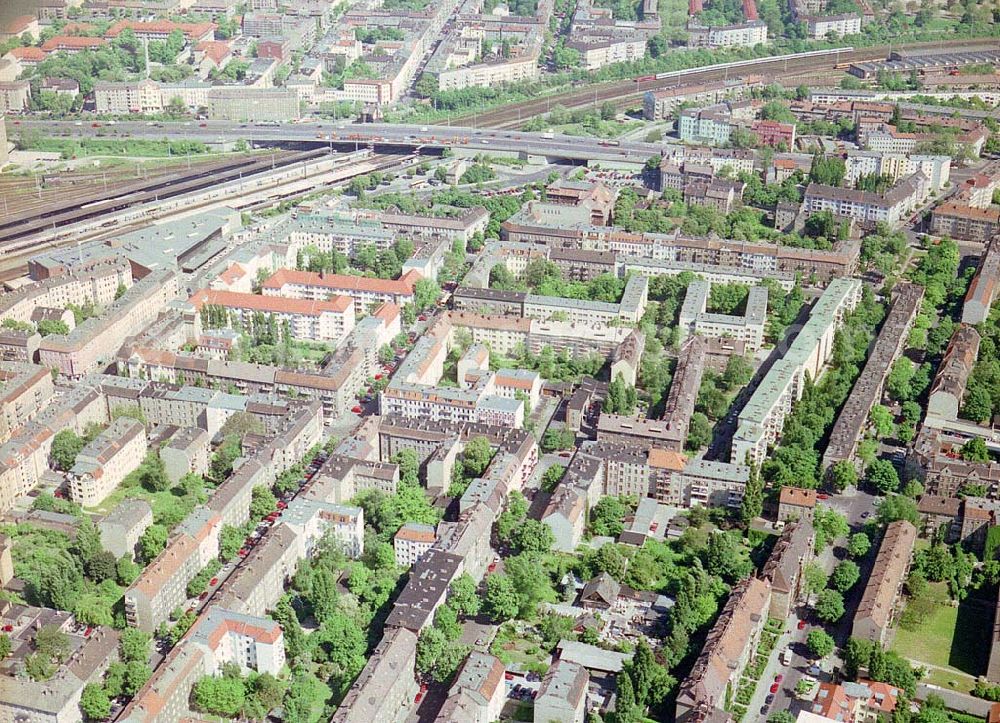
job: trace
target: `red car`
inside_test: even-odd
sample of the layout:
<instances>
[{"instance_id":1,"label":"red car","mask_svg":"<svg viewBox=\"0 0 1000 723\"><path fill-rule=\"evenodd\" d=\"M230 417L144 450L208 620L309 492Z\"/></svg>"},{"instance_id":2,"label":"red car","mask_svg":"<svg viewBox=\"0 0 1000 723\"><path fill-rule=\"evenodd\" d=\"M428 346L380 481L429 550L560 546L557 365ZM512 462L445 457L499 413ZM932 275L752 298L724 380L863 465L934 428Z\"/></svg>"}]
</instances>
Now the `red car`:
<instances>
[{"instance_id":1,"label":"red car","mask_svg":"<svg viewBox=\"0 0 1000 723\"><path fill-rule=\"evenodd\" d=\"M778 683L775 683L770 686L770 693L774 694L778 692L779 688L780 687Z\"/></svg>"},{"instance_id":2,"label":"red car","mask_svg":"<svg viewBox=\"0 0 1000 723\"><path fill-rule=\"evenodd\" d=\"M206 590L199 595L199 600L205 600L208 596L209 592Z\"/></svg>"},{"instance_id":3,"label":"red car","mask_svg":"<svg viewBox=\"0 0 1000 723\"><path fill-rule=\"evenodd\" d=\"M804 620L799 620L797 625L797 629L802 630L806 627L806 621Z\"/></svg>"},{"instance_id":4,"label":"red car","mask_svg":"<svg viewBox=\"0 0 1000 723\"><path fill-rule=\"evenodd\" d=\"M775 676L774 681L775 683L779 683L780 684L783 680L783 675L779 673Z\"/></svg>"},{"instance_id":5,"label":"red car","mask_svg":"<svg viewBox=\"0 0 1000 723\"><path fill-rule=\"evenodd\" d=\"M362 408L357 405L351 408L352 413L359 414L362 412Z\"/></svg>"},{"instance_id":6,"label":"red car","mask_svg":"<svg viewBox=\"0 0 1000 723\"><path fill-rule=\"evenodd\" d=\"M821 493L816 495L819 500L825 500L829 499L829 495L824 493Z\"/></svg>"},{"instance_id":7,"label":"red car","mask_svg":"<svg viewBox=\"0 0 1000 723\"><path fill-rule=\"evenodd\" d=\"M492 562L488 567L488 571L489 573L493 573L496 569L497 568L497 564L496 562Z\"/></svg>"},{"instance_id":8,"label":"red car","mask_svg":"<svg viewBox=\"0 0 1000 723\"><path fill-rule=\"evenodd\" d=\"M210 581L210 586L214 586L218 584L218 580L219 581L217 577L213 577Z\"/></svg>"},{"instance_id":9,"label":"red car","mask_svg":"<svg viewBox=\"0 0 1000 723\"><path fill-rule=\"evenodd\" d=\"M515 678L514 677L513 673L509 672L505 672L505 679L508 680L512 680Z\"/></svg>"},{"instance_id":10,"label":"red car","mask_svg":"<svg viewBox=\"0 0 1000 723\"><path fill-rule=\"evenodd\" d=\"M238 552L238 556L242 558L247 556L248 552L245 548L241 548Z\"/></svg>"},{"instance_id":11,"label":"red car","mask_svg":"<svg viewBox=\"0 0 1000 723\"><path fill-rule=\"evenodd\" d=\"M277 504L278 509L281 510L287 508L287 503L283 501L278 501Z\"/></svg>"},{"instance_id":12,"label":"red car","mask_svg":"<svg viewBox=\"0 0 1000 723\"><path fill-rule=\"evenodd\" d=\"M90 637L93 631L93 627L89 626L85 629L84 634L85 637Z\"/></svg>"},{"instance_id":13,"label":"red car","mask_svg":"<svg viewBox=\"0 0 1000 723\"><path fill-rule=\"evenodd\" d=\"M427 319L426 315L422 314L418 316L418 321L425 322Z\"/></svg>"}]
</instances>

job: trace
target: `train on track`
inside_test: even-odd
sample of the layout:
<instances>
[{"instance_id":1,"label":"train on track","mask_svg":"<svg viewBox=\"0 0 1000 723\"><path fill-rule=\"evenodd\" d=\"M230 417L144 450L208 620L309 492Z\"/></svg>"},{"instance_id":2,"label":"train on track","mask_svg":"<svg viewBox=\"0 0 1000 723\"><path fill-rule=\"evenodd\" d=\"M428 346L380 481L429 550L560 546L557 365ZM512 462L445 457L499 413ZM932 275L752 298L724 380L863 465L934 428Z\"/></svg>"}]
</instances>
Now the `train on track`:
<instances>
[{"instance_id":1,"label":"train on track","mask_svg":"<svg viewBox=\"0 0 1000 723\"><path fill-rule=\"evenodd\" d=\"M839 48L757 58L682 70L665 72L653 75L647 75L634 78L635 82L662 80L676 77L681 78L694 72L712 71L758 65L762 63L779 62L791 60L798 60L828 56L836 58L842 53L854 51L852 45Z\"/></svg>"}]
</instances>

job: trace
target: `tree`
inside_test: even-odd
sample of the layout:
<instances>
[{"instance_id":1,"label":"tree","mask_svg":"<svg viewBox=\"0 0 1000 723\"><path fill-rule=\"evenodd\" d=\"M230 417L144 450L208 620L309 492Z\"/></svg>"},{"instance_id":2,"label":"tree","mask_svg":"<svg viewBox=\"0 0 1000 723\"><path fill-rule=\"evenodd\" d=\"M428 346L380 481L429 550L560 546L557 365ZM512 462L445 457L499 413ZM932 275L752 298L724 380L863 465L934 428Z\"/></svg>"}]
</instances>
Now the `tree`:
<instances>
[{"instance_id":1,"label":"tree","mask_svg":"<svg viewBox=\"0 0 1000 723\"><path fill-rule=\"evenodd\" d=\"M172 484L166 472L165 465L156 452L150 452L140 466L139 471L139 476L142 486L151 491L156 492L164 491L170 489Z\"/></svg>"},{"instance_id":2,"label":"tree","mask_svg":"<svg viewBox=\"0 0 1000 723\"><path fill-rule=\"evenodd\" d=\"M517 593L510 578L502 574L492 574L487 577L485 595L485 612L495 622L499 623L513 618L517 615L519 607Z\"/></svg>"},{"instance_id":3,"label":"tree","mask_svg":"<svg viewBox=\"0 0 1000 723\"><path fill-rule=\"evenodd\" d=\"M741 518L745 526L749 526L753 520L761 515L763 510L763 486L762 481L758 472L756 466L751 466L749 478L745 489L743 498L741 502Z\"/></svg>"},{"instance_id":4,"label":"tree","mask_svg":"<svg viewBox=\"0 0 1000 723\"><path fill-rule=\"evenodd\" d=\"M856 558L864 557L868 552L871 546L871 542L867 534L863 532L852 534L849 540L847 548L850 556Z\"/></svg>"},{"instance_id":5,"label":"tree","mask_svg":"<svg viewBox=\"0 0 1000 723\"><path fill-rule=\"evenodd\" d=\"M554 533L548 525L538 520L529 518L522 521L513 531L511 540L516 548L521 552L545 553L550 551L555 542Z\"/></svg>"},{"instance_id":6,"label":"tree","mask_svg":"<svg viewBox=\"0 0 1000 723\"><path fill-rule=\"evenodd\" d=\"M920 518L915 501L907 496L894 494L886 497L879 504L877 513L879 524L886 525L897 520L907 520L916 526L920 525Z\"/></svg>"},{"instance_id":7,"label":"tree","mask_svg":"<svg viewBox=\"0 0 1000 723\"><path fill-rule=\"evenodd\" d=\"M830 583L832 587L842 593L845 593L853 587L857 582L860 576L860 571L857 564L850 560L844 560L836 566L830 579Z\"/></svg>"},{"instance_id":8,"label":"tree","mask_svg":"<svg viewBox=\"0 0 1000 723\"><path fill-rule=\"evenodd\" d=\"M71 429L65 429L58 432L53 438L50 454L53 462L60 471L69 471L73 466L78 455L85 445L84 441Z\"/></svg>"},{"instance_id":9,"label":"tree","mask_svg":"<svg viewBox=\"0 0 1000 723\"><path fill-rule=\"evenodd\" d=\"M787 710L780 710L771 713L767 719L767 723L794 723L795 718L791 712Z\"/></svg>"},{"instance_id":10,"label":"tree","mask_svg":"<svg viewBox=\"0 0 1000 723\"><path fill-rule=\"evenodd\" d=\"M636 720L636 707L634 687L630 676L623 671L616 677L617 690L616 713L616 720L624 722Z\"/></svg>"},{"instance_id":11,"label":"tree","mask_svg":"<svg viewBox=\"0 0 1000 723\"><path fill-rule=\"evenodd\" d=\"M450 594L448 602L457 612L470 617L478 614L481 602L477 593L476 584L468 573L464 573L454 580L450 588Z\"/></svg>"},{"instance_id":12,"label":"tree","mask_svg":"<svg viewBox=\"0 0 1000 723\"><path fill-rule=\"evenodd\" d=\"M989 392L985 387L978 385L970 385L965 395L962 410L960 416L978 422L982 423L987 421L991 418L993 405L991 396Z\"/></svg>"},{"instance_id":13,"label":"tree","mask_svg":"<svg viewBox=\"0 0 1000 723\"><path fill-rule=\"evenodd\" d=\"M137 660L146 663L149 657L151 637L147 632L132 628L127 628L122 631L119 643L119 648L121 659L126 662Z\"/></svg>"},{"instance_id":14,"label":"tree","mask_svg":"<svg viewBox=\"0 0 1000 723\"><path fill-rule=\"evenodd\" d=\"M881 494L888 494L898 491L900 484L899 476L894 466L890 461L881 459L875 459L868 467L866 471L866 480Z\"/></svg>"},{"instance_id":15,"label":"tree","mask_svg":"<svg viewBox=\"0 0 1000 723\"><path fill-rule=\"evenodd\" d=\"M818 658L822 658L832 653L835 647L835 642L831 636L824 631L816 629L809 632L806 643L809 650L812 654Z\"/></svg>"},{"instance_id":16,"label":"tree","mask_svg":"<svg viewBox=\"0 0 1000 723\"><path fill-rule=\"evenodd\" d=\"M11 654L13 647L11 639L6 633L0 633L0 661L6 658Z\"/></svg>"},{"instance_id":17,"label":"tree","mask_svg":"<svg viewBox=\"0 0 1000 723\"><path fill-rule=\"evenodd\" d=\"M828 577L820 564L816 562L809 562L804 569L804 587L808 595L813 595L822 591L827 585L828 581Z\"/></svg>"},{"instance_id":18,"label":"tree","mask_svg":"<svg viewBox=\"0 0 1000 723\"><path fill-rule=\"evenodd\" d=\"M591 521L590 530L593 535L602 536L617 537L623 530L623 520L628 510L619 497L606 496L601 498L591 511Z\"/></svg>"},{"instance_id":19,"label":"tree","mask_svg":"<svg viewBox=\"0 0 1000 723\"><path fill-rule=\"evenodd\" d=\"M272 491L268 487L261 485L252 487L251 500L249 508L250 519L258 521L277 509L277 500Z\"/></svg>"},{"instance_id":20,"label":"tree","mask_svg":"<svg viewBox=\"0 0 1000 723\"><path fill-rule=\"evenodd\" d=\"M493 456L493 452L488 439L482 436L478 436L473 438L467 442L463 450L462 459L463 465L467 473L474 477L479 477L486 469Z\"/></svg>"},{"instance_id":21,"label":"tree","mask_svg":"<svg viewBox=\"0 0 1000 723\"><path fill-rule=\"evenodd\" d=\"M833 589L826 589L820 593L814 606L815 613L820 620L826 623L834 623L842 617L845 611L844 602L842 594Z\"/></svg>"},{"instance_id":22,"label":"tree","mask_svg":"<svg viewBox=\"0 0 1000 723\"><path fill-rule=\"evenodd\" d=\"M162 525L154 523L148 527L140 538L139 543L139 547L140 555L145 563L149 563L159 555L165 548L168 536L167 528Z\"/></svg>"},{"instance_id":23,"label":"tree","mask_svg":"<svg viewBox=\"0 0 1000 723\"><path fill-rule=\"evenodd\" d=\"M831 508L823 506L819 506L815 509L813 523L816 534L815 546L817 551L823 550L827 545L848 534L850 530L846 517Z\"/></svg>"},{"instance_id":24,"label":"tree","mask_svg":"<svg viewBox=\"0 0 1000 723\"><path fill-rule=\"evenodd\" d=\"M981 437L973 437L964 443L960 451L962 458L967 461L978 462L986 462L990 461L989 451Z\"/></svg>"},{"instance_id":25,"label":"tree","mask_svg":"<svg viewBox=\"0 0 1000 723\"><path fill-rule=\"evenodd\" d=\"M832 465L829 472L830 481L835 490L842 491L848 487L856 485L858 480L857 472L853 462L846 460L841 460Z\"/></svg>"},{"instance_id":26,"label":"tree","mask_svg":"<svg viewBox=\"0 0 1000 723\"><path fill-rule=\"evenodd\" d=\"M41 336L56 335L64 335L69 334L69 327L63 320L46 319L39 322L37 326L38 332Z\"/></svg>"},{"instance_id":27,"label":"tree","mask_svg":"<svg viewBox=\"0 0 1000 723\"><path fill-rule=\"evenodd\" d=\"M878 438L884 438L891 437L894 431L894 418L890 410L884 406L879 404L874 406L870 411L869 418L872 425Z\"/></svg>"},{"instance_id":28,"label":"tree","mask_svg":"<svg viewBox=\"0 0 1000 723\"><path fill-rule=\"evenodd\" d=\"M704 413L700 412L694 412L689 422L688 433L686 441L686 447L692 451L697 451L708 445L712 441L713 428L712 423Z\"/></svg>"},{"instance_id":29,"label":"tree","mask_svg":"<svg viewBox=\"0 0 1000 723\"><path fill-rule=\"evenodd\" d=\"M705 567L710 573L718 575L730 583L735 583L750 576L753 567L747 547L743 544L742 537L733 531L714 531L709 537L704 559Z\"/></svg>"},{"instance_id":30,"label":"tree","mask_svg":"<svg viewBox=\"0 0 1000 723\"><path fill-rule=\"evenodd\" d=\"M80 708L85 717L90 720L96 721L105 720L110 716L111 710L111 702L110 698L102 685L94 683L89 683L83 689L80 700Z\"/></svg>"},{"instance_id":31,"label":"tree","mask_svg":"<svg viewBox=\"0 0 1000 723\"><path fill-rule=\"evenodd\" d=\"M192 699L197 707L203 711L233 718L242 708L246 695L245 683L238 675L229 677L225 675L221 677L209 676L203 677L196 682L192 691Z\"/></svg>"}]
</instances>

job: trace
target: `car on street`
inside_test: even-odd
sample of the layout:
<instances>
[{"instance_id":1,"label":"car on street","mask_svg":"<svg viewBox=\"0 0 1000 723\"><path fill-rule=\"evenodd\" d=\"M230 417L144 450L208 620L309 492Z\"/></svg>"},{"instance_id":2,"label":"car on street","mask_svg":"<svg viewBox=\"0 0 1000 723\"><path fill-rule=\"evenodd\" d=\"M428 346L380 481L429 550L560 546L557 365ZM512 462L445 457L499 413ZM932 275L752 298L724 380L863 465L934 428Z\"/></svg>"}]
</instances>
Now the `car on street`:
<instances>
[{"instance_id":1,"label":"car on street","mask_svg":"<svg viewBox=\"0 0 1000 723\"><path fill-rule=\"evenodd\" d=\"M762 716L767 714L769 707L768 705L763 705L760 710L760 713Z\"/></svg>"},{"instance_id":2,"label":"car on street","mask_svg":"<svg viewBox=\"0 0 1000 723\"><path fill-rule=\"evenodd\" d=\"M769 694L765 699L765 705L771 705L773 702L775 697L773 694Z\"/></svg>"},{"instance_id":3,"label":"car on street","mask_svg":"<svg viewBox=\"0 0 1000 723\"><path fill-rule=\"evenodd\" d=\"M779 673L779 674L775 675L774 682L777 683L781 683L783 680L783 675Z\"/></svg>"},{"instance_id":4,"label":"car on street","mask_svg":"<svg viewBox=\"0 0 1000 723\"><path fill-rule=\"evenodd\" d=\"M770 687L769 691L773 694L778 692L780 685L777 683L773 683Z\"/></svg>"},{"instance_id":5,"label":"car on street","mask_svg":"<svg viewBox=\"0 0 1000 723\"><path fill-rule=\"evenodd\" d=\"M797 629L799 630L803 630L806 626L806 621L800 619L797 624Z\"/></svg>"}]
</instances>

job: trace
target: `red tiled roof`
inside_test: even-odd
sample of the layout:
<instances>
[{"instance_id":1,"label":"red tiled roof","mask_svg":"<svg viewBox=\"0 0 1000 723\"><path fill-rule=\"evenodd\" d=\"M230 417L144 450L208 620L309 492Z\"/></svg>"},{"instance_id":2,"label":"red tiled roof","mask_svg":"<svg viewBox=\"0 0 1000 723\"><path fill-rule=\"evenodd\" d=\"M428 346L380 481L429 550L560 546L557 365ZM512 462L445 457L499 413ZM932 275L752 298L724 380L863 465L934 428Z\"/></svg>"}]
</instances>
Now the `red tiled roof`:
<instances>
[{"instance_id":1,"label":"red tiled roof","mask_svg":"<svg viewBox=\"0 0 1000 723\"><path fill-rule=\"evenodd\" d=\"M417 271L411 270L396 280L383 279L337 274L321 274L312 272L281 269L274 274L263 283L262 288L280 289L287 284L296 284L354 291L367 291L375 293L398 294L412 294L415 284L421 277Z\"/></svg>"},{"instance_id":2,"label":"red tiled roof","mask_svg":"<svg viewBox=\"0 0 1000 723\"><path fill-rule=\"evenodd\" d=\"M212 31L216 28L215 23L177 23L167 20L157 20L145 22L126 20L120 20L108 29L105 37L114 38L126 29L130 29L137 33L163 33L168 34L175 30L181 30L188 40L199 38Z\"/></svg>"},{"instance_id":3,"label":"red tiled roof","mask_svg":"<svg viewBox=\"0 0 1000 723\"><path fill-rule=\"evenodd\" d=\"M17 47L9 51L11 55L20 61L40 62L47 57L47 53L38 47Z\"/></svg>"},{"instance_id":4,"label":"red tiled roof","mask_svg":"<svg viewBox=\"0 0 1000 723\"><path fill-rule=\"evenodd\" d=\"M77 36L54 36L45 42L41 47L42 50L49 52L56 51L62 48L83 49L90 49L100 47L106 45L107 41L102 38L96 38Z\"/></svg>"},{"instance_id":5,"label":"red tiled roof","mask_svg":"<svg viewBox=\"0 0 1000 723\"><path fill-rule=\"evenodd\" d=\"M232 308L250 309L268 312L307 315L318 315L324 312L344 313L353 307L353 300L347 296L338 296L329 301L316 301L297 299L291 299L279 296L265 296L225 291L203 289L196 292L189 300L199 311L204 304L209 304Z\"/></svg>"}]
</instances>

